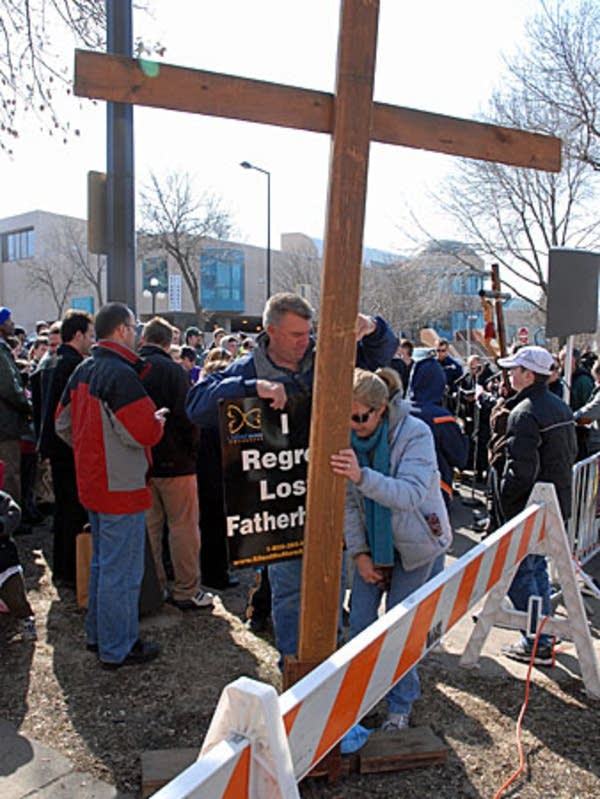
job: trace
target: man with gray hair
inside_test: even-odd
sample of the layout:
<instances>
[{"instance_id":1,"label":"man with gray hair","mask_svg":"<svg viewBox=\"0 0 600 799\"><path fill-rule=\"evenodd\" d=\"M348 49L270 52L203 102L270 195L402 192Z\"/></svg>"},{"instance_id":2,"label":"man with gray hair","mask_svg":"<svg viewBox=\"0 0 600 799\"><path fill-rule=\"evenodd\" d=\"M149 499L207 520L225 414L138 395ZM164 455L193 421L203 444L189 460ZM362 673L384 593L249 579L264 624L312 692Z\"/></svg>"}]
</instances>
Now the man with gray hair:
<instances>
[{"instance_id":1,"label":"man with gray hair","mask_svg":"<svg viewBox=\"0 0 600 799\"><path fill-rule=\"evenodd\" d=\"M270 402L272 408L282 410L293 393L311 397L314 375L315 341L312 333L313 309L301 296L290 293L279 293L268 298L263 315L263 332L257 337L255 349L236 360L225 370L205 376L189 392L186 407L190 419L202 427L218 427L218 403L220 399L257 396ZM272 612L277 645L282 657L296 654L298 621L300 603L301 559L294 559L271 564L268 569L272 590ZM398 339L382 318L358 314L356 329L357 351L356 365L370 370L389 365L398 345Z\"/></svg>"}]
</instances>

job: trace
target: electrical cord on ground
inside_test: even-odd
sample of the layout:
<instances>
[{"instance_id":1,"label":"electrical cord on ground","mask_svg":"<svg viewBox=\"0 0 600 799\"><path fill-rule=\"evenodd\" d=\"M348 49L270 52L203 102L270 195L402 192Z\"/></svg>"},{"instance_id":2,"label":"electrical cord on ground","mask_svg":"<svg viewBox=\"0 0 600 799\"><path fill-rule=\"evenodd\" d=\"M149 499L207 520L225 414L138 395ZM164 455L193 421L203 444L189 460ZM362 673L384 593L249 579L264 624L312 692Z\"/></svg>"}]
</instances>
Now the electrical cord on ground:
<instances>
[{"instance_id":1,"label":"electrical cord on ground","mask_svg":"<svg viewBox=\"0 0 600 799\"><path fill-rule=\"evenodd\" d=\"M550 616L544 616L539 624L533 644L526 678L524 699L517 722L516 733L516 740L519 757L519 766L511 776L507 779L494 796L494 799L499 799L506 790L521 774L524 770L525 766L525 756L521 737L522 729L522 724L529 701L529 695L532 669L537 652L540 636L545 623ZM552 666L555 666L555 649L553 640L552 649Z\"/></svg>"}]
</instances>

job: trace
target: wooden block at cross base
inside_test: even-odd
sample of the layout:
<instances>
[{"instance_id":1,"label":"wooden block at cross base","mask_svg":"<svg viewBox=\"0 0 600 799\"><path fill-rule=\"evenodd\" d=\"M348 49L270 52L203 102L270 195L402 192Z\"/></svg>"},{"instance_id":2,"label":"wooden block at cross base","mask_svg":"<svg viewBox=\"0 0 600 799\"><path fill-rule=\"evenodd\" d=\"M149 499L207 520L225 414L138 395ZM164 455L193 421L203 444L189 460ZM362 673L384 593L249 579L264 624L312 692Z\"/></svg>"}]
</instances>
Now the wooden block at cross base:
<instances>
[{"instance_id":1,"label":"wooden block at cross base","mask_svg":"<svg viewBox=\"0 0 600 799\"><path fill-rule=\"evenodd\" d=\"M142 752L141 757L142 789L142 799L148 798L177 776L197 760L199 750L195 748L175 748L173 749L149 750Z\"/></svg>"},{"instance_id":2,"label":"wooden block at cross base","mask_svg":"<svg viewBox=\"0 0 600 799\"><path fill-rule=\"evenodd\" d=\"M416 727L392 733L379 731L372 734L359 753L359 770L362 774L384 772L390 772L446 763L448 748L440 738L436 736L429 727Z\"/></svg>"}]
</instances>

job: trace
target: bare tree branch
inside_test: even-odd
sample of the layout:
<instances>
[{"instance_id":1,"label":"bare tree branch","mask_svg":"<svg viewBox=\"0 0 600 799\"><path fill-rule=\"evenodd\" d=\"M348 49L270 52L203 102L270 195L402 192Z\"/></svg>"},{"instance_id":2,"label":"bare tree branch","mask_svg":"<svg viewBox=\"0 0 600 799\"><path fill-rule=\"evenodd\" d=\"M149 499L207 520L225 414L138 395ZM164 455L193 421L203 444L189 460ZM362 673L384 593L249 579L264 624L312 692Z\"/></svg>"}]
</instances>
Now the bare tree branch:
<instances>
[{"instance_id":1,"label":"bare tree branch","mask_svg":"<svg viewBox=\"0 0 600 799\"><path fill-rule=\"evenodd\" d=\"M46 253L37 258L27 270L27 283L32 290L41 291L51 300L56 310L55 318L60 319L63 315L68 302L76 291L86 286L87 282L81 271L78 250L76 243L84 234L82 226L77 224L76 220L65 219L63 223L52 228L46 241Z\"/></svg>"},{"instance_id":2,"label":"bare tree branch","mask_svg":"<svg viewBox=\"0 0 600 799\"><path fill-rule=\"evenodd\" d=\"M70 135L79 135L79 130L72 130L69 120L62 118L57 109L58 95L71 96L70 79L72 52L56 46L64 40L60 34L66 30L72 34L74 45L99 50L105 48L106 36L105 0L0 0L0 148L12 154L11 141L19 137L18 127L22 113L35 114L50 135L60 135L65 142ZM138 39L134 47L137 54L150 53L162 55L165 48L159 43L149 45ZM136 0L134 8L147 9L148 0Z\"/></svg>"},{"instance_id":3,"label":"bare tree branch","mask_svg":"<svg viewBox=\"0 0 600 799\"><path fill-rule=\"evenodd\" d=\"M230 213L224 208L220 198L208 192L199 195L195 194L190 176L186 173L171 173L163 181L151 173L149 186L142 190L140 197L140 207L143 223L139 238L140 253L161 250L171 256L177 264L189 291L198 323L202 324L203 318L200 297L200 271L199 258L202 241L208 238L225 239L234 231Z\"/></svg>"}]
</instances>

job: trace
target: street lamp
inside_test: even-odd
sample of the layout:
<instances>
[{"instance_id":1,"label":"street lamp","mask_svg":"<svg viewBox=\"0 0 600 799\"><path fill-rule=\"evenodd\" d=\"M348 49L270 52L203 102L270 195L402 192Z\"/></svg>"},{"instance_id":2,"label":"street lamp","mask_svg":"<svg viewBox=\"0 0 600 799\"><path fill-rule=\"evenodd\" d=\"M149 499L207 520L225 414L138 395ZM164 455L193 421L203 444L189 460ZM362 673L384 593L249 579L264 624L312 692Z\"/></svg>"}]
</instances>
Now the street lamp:
<instances>
[{"instance_id":1,"label":"street lamp","mask_svg":"<svg viewBox=\"0 0 600 799\"><path fill-rule=\"evenodd\" d=\"M467 326L467 360L471 355L471 321L477 321L478 317L476 314L467 314L466 318Z\"/></svg>"},{"instance_id":2,"label":"street lamp","mask_svg":"<svg viewBox=\"0 0 600 799\"><path fill-rule=\"evenodd\" d=\"M271 176L270 172L247 161L241 161L240 166L245 169L252 169L266 175L267 179L267 239L266 262L266 297L269 298L271 293Z\"/></svg>"},{"instance_id":3,"label":"street lamp","mask_svg":"<svg viewBox=\"0 0 600 799\"><path fill-rule=\"evenodd\" d=\"M149 286L152 298L152 316L154 317L156 314L156 299L158 292L159 294L160 283L157 277L154 276L149 279Z\"/></svg>"}]
</instances>

